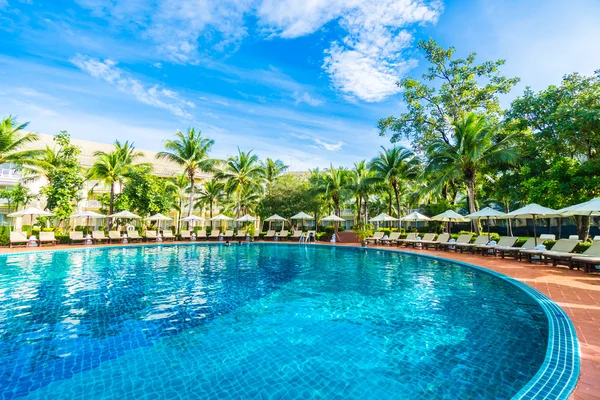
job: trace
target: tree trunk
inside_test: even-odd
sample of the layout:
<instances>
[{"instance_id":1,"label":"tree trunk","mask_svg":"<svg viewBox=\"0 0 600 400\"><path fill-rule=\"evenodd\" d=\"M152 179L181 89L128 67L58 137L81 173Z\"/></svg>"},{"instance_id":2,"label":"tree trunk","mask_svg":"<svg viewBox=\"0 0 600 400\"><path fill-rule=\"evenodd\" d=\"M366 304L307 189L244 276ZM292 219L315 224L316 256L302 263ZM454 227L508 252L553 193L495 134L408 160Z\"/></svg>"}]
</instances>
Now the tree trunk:
<instances>
[{"instance_id":1,"label":"tree trunk","mask_svg":"<svg viewBox=\"0 0 600 400\"><path fill-rule=\"evenodd\" d=\"M469 214L474 213L478 210L476 210L475 195L475 183L474 179L469 179L468 182L468 200ZM478 236L480 234L480 230L479 223L478 223L474 225L475 231L475 232Z\"/></svg>"},{"instance_id":2,"label":"tree trunk","mask_svg":"<svg viewBox=\"0 0 600 400\"><path fill-rule=\"evenodd\" d=\"M399 189L397 184L396 183L393 187L395 196L396 204L397 218L400 218L400 206L399 193Z\"/></svg>"},{"instance_id":3,"label":"tree trunk","mask_svg":"<svg viewBox=\"0 0 600 400\"><path fill-rule=\"evenodd\" d=\"M579 236L579 239L583 240L587 239L589 235L590 223L590 217L588 216L578 216L576 217L577 227L577 232Z\"/></svg>"},{"instance_id":4,"label":"tree trunk","mask_svg":"<svg viewBox=\"0 0 600 400\"><path fill-rule=\"evenodd\" d=\"M356 224L360 224L361 222L361 209L362 205L361 196L357 196L356 203L357 211L357 215Z\"/></svg>"},{"instance_id":5,"label":"tree trunk","mask_svg":"<svg viewBox=\"0 0 600 400\"><path fill-rule=\"evenodd\" d=\"M109 207L109 215L112 215L114 212L114 185L116 184L112 183L111 186L110 190ZM109 218L108 224L109 226L109 232L112 228L113 222L113 218Z\"/></svg>"},{"instance_id":6,"label":"tree trunk","mask_svg":"<svg viewBox=\"0 0 600 400\"><path fill-rule=\"evenodd\" d=\"M189 202L188 217L192 215L195 191L195 183L194 174L189 174L190 184L190 195ZM191 221L187 221L187 227L189 231L191 225Z\"/></svg>"}]
</instances>

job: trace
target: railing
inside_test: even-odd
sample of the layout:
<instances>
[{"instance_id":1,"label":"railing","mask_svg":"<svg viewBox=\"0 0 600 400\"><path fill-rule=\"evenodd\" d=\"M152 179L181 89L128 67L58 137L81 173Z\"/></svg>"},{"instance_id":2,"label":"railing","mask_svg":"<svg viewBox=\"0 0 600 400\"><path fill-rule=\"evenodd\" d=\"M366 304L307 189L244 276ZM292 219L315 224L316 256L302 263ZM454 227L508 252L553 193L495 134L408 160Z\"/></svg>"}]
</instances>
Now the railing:
<instances>
[{"instance_id":1,"label":"railing","mask_svg":"<svg viewBox=\"0 0 600 400\"><path fill-rule=\"evenodd\" d=\"M0 178L5 179L13 179L17 180L21 177L19 172L15 169L9 169L1 168L0 171Z\"/></svg>"},{"instance_id":2,"label":"railing","mask_svg":"<svg viewBox=\"0 0 600 400\"><path fill-rule=\"evenodd\" d=\"M85 203L85 207L88 208L93 208L98 209L102 207L102 205L100 201L94 200L87 200Z\"/></svg>"}]
</instances>

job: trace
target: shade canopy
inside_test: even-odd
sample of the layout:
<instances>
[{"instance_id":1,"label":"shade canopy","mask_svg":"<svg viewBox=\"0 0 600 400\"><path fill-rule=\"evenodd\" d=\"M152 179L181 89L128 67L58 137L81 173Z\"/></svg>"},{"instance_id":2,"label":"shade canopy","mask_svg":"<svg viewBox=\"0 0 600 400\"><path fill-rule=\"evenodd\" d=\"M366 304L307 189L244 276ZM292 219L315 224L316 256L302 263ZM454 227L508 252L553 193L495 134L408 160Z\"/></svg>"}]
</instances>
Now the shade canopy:
<instances>
[{"instance_id":1,"label":"shade canopy","mask_svg":"<svg viewBox=\"0 0 600 400\"><path fill-rule=\"evenodd\" d=\"M20 217L28 215L31 216L53 216L53 213L33 207L31 207L6 215L9 217Z\"/></svg>"},{"instance_id":2,"label":"shade canopy","mask_svg":"<svg viewBox=\"0 0 600 400\"><path fill-rule=\"evenodd\" d=\"M533 203L506 214L501 218L525 218L548 217L558 217L557 211L534 203Z\"/></svg>"},{"instance_id":3,"label":"shade canopy","mask_svg":"<svg viewBox=\"0 0 600 400\"><path fill-rule=\"evenodd\" d=\"M314 217L306 213L302 212L299 213L291 217L290 219L299 220L313 220L314 218Z\"/></svg>"},{"instance_id":4,"label":"shade canopy","mask_svg":"<svg viewBox=\"0 0 600 400\"><path fill-rule=\"evenodd\" d=\"M193 214L181 219L181 221L204 221L205 219L196 215L193 215Z\"/></svg>"},{"instance_id":5,"label":"shade canopy","mask_svg":"<svg viewBox=\"0 0 600 400\"><path fill-rule=\"evenodd\" d=\"M265 221L269 222L274 221L287 221L287 219L280 216L276 214L273 215L265 219Z\"/></svg>"},{"instance_id":6,"label":"shade canopy","mask_svg":"<svg viewBox=\"0 0 600 400\"><path fill-rule=\"evenodd\" d=\"M107 218L107 216L103 214L97 213L93 211L82 211L84 212L77 213L70 216L70 218L85 218L96 219Z\"/></svg>"},{"instance_id":7,"label":"shade canopy","mask_svg":"<svg viewBox=\"0 0 600 400\"><path fill-rule=\"evenodd\" d=\"M213 221L231 221L234 219L232 218L222 214L218 214L220 215L215 216L209 220Z\"/></svg>"},{"instance_id":8,"label":"shade canopy","mask_svg":"<svg viewBox=\"0 0 600 400\"><path fill-rule=\"evenodd\" d=\"M429 221L432 219L431 218L418 212L413 212L400 219L402 221Z\"/></svg>"},{"instance_id":9,"label":"shade canopy","mask_svg":"<svg viewBox=\"0 0 600 400\"><path fill-rule=\"evenodd\" d=\"M251 216L248 214L245 215L237 219L236 218L236 222L255 222L257 219L255 217Z\"/></svg>"},{"instance_id":10,"label":"shade canopy","mask_svg":"<svg viewBox=\"0 0 600 400\"><path fill-rule=\"evenodd\" d=\"M398 221L398 219L391 216L387 214L383 213L382 213L368 220L371 222L389 222Z\"/></svg>"},{"instance_id":11,"label":"shade canopy","mask_svg":"<svg viewBox=\"0 0 600 400\"><path fill-rule=\"evenodd\" d=\"M570 216L580 215L589 216L595 216L600 215L600 198L594 198L594 199L568 207L562 209L557 211L558 214L563 217Z\"/></svg>"},{"instance_id":12,"label":"shade canopy","mask_svg":"<svg viewBox=\"0 0 600 400\"><path fill-rule=\"evenodd\" d=\"M466 216L466 218L474 219L485 218L500 218L505 216L506 214L490 207L486 207L474 213L472 213Z\"/></svg>"},{"instance_id":13,"label":"shade canopy","mask_svg":"<svg viewBox=\"0 0 600 400\"><path fill-rule=\"evenodd\" d=\"M147 220L152 221L169 221L173 220L173 219L160 213L158 213L156 214L151 216L147 218Z\"/></svg>"},{"instance_id":14,"label":"shade canopy","mask_svg":"<svg viewBox=\"0 0 600 400\"><path fill-rule=\"evenodd\" d=\"M431 217L432 220L446 222L470 222L470 220L452 210L448 210L443 213L437 215L433 217Z\"/></svg>"},{"instance_id":15,"label":"shade canopy","mask_svg":"<svg viewBox=\"0 0 600 400\"><path fill-rule=\"evenodd\" d=\"M108 217L113 218L122 218L137 219L141 218L141 217L127 210L126 210L119 212L108 216Z\"/></svg>"},{"instance_id":16,"label":"shade canopy","mask_svg":"<svg viewBox=\"0 0 600 400\"><path fill-rule=\"evenodd\" d=\"M346 221L344 219L333 214L331 215L330 215L321 219L321 221L336 222L342 222Z\"/></svg>"}]
</instances>

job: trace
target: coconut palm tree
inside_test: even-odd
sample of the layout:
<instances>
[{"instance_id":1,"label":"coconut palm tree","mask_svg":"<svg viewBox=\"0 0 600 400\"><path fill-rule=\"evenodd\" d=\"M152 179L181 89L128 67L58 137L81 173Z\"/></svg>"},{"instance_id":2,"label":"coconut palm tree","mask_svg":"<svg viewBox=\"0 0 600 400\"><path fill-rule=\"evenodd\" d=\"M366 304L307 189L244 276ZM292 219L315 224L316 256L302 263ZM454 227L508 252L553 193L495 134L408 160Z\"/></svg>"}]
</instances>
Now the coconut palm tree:
<instances>
[{"instance_id":1,"label":"coconut palm tree","mask_svg":"<svg viewBox=\"0 0 600 400\"><path fill-rule=\"evenodd\" d=\"M200 172L211 172L216 161L209 158L209 153L215 141L203 136L201 131L197 131L193 128L189 128L185 134L179 131L175 133L175 140L167 140L164 144L165 151L157 153L157 158L171 161L183 167L190 184L190 199L188 212L188 216L190 216L194 207L195 187L195 180Z\"/></svg>"},{"instance_id":2,"label":"coconut palm tree","mask_svg":"<svg viewBox=\"0 0 600 400\"><path fill-rule=\"evenodd\" d=\"M275 160L268 158L261 164L265 172L265 179L268 184L273 183L274 180L290 167L286 165L280 160Z\"/></svg>"},{"instance_id":3,"label":"coconut palm tree","mask_svg":"<svg viewBox=\"0 0 600 400\"><path fill-rule=\"evenodd\" d=\"M13 163L21 166L26 167L38 164L38 159L43 151L39 150L23 150L25 146L38 140L40 138L34 133L25 133L24 130L28 125L28 123L19 124L15 116L10 116L0 121L0 164L7 163Z\"/></svg>"},{"instance_id":4,"label":"coconut palm tree","mask_svg":"<svg viewBox=\"0 0 600 400\"><path fill-rule=\"evenodd\" d=\"M198 197L199 201L198 205L207 205L209 210L209 218L212 219L213 215L213 210L216 205L223 199L223 195L225 187L223 183L216 180L211 180L203 183L203 186L200 190Z\"/></svg>"},{"instance_id":5,"label":"coconut palm tree","mask_svg":"<svg viewBox=\"0 0 600 400\"><path fill-rule=\"evenodd\" d=\"M176 227L177 232L179 232L181 226L180 221L183 210L184 205L184 201L188 200L189 183L187 175L184 173L175 176L175 177L168 179L166 187L171 196L172 196L173 206L177 212Z\"/></svg>"},{"instance_id":6,"label":"coconut palm tree","mask_svg":"<svg viewBox=\"0 0 600 400\"><path fill-rule=\"evenodd\" d=\"M362 218L367 216L365 205L368 200L368 195L374 193L374 187L373 183L375 182L373 172L369 170L366 160L362 160L354 163L354 167L351 171L351 181L349 188L355 199L355 205L357 213L357 223L365 223L368 222Z\"/></svg>"},{"instance_id":7,"label":"coconut palm tree","mask_svg":"<svg viewBox=\"0 0 600 400\"><path fill-rule=\"evenodd\" d=\"M330 164L330 168L326 169L315 177L314 189L317 193L321 193L325 198L330 200L335 214L339 217L341 213L341 205L345 197L350 194L351 176L349 171L343 167L334 168L332 164Z\"/></svg>"},{"instance_id":8,"label":"coconut palm tree","mask_svg":"<svg viewBox=\"0 0 600 400\"><path fill-rule=\"evenodd\" d=\"M252 151L244 152L238 148L238 154L235 156L230 156L226 161L223 169L216 171L215 178L224 182L225 186L225 190L228 194L233 195L236 200L237 206L237 215L239 219L241 214L242 196L244 192L257 190L262 190L262 185L265 181L265 171L262 166L257 155L252 153Z\"/></svg>"},{"instance_id":9,"label":"coconut palm tree","mask_svg":"<svg viewBox=\"0 0 600 400\"><path fill-rule=\"evenodd\" d=\"M400 194L400 190L404 182L415 179L419 176L419 172L420 164L413 152L401 146L396 146L390 149L385 149L382 145L382 151L369 163L369 168L374 174L375 180L388 185L394 194L396 210L399 219L401 215Z\"/></svg>"},{"instance_id":10,"label":"coconut palm tree","mask_svg":"<svg viewBox=\"0 0 600 400\"><path fill-rule=\"evenodd\" d=\"M474 113L469 113L452 124L454 132L454 140L449 143L436 139L427 147L427 153L429 160L425 170L428 175L436 177L431 182L432 186L440 186L452 180L463 183L466 188L469 212L472 213L477 211L476 196L476 186L481 173L486 169L496 167L500 168L516 163L518 155L514 147L516 136L512 134L500 135L498 124L488 120L487 116Z\"/></svg>"}]
</instances>

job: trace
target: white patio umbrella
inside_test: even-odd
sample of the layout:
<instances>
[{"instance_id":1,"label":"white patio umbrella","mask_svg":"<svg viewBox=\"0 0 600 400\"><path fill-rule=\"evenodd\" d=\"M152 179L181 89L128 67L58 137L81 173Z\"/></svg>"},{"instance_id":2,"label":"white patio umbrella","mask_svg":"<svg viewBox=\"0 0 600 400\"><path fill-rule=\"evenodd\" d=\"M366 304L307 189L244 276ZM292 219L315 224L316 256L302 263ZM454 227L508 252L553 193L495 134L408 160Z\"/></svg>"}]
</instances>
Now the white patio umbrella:
<instances>
[{"instance_id":1,"label":"white patio umbrella","mask_svg":"<svg viewBox=\"0 0 600 400\"><path fill-rule=\"evenodd\" d=\"M583 216L591 217L600 215L600 198L594 198L594 199L558 210L557 213L560 214L560 217Z\"/></svg>"},{"instance_id":2,"label":"white patio umbrella","mask_svg":"<svg viewBox=\"0 0 600 400\"><path fill-rule=\"evenodd\" d=\"M466 218L477 220L481 218L486 218L486 222L488 235L488 242L490 239L490 227L489 222L490 218L497 218L504 217L505 213L496 210L489 207L486 207L476 212L468 215L467 214Z\"/></svg>"},{"instance_id":3,"label":"white patio umbrella","mask_svg":"<svg viewBox=\"0 0 600 400\"><path fill-rule=\"evenodd\" d=\"M432 219L427 216L418 212L413 212L409 214L401 218L400 217L400 221L412 222L423 221L429 221ZM408 224L407 227L408 229Z\"/></svg>"},{"instance_id":4,"label":"white patio umbrella","mask_svg":"<svg viewBox=\"0 0 600 400\"><path fill-rule=\"evenodd\" d=\"M448 222L448 231L450 234L450 229L452 221L453 222L470 222L470 220L465 218L465 217L452 210L448 210L443 213L437 215L433 217L431 217L431 220L444 222Z\"/></svg>"},{"instance_id":5,"label":"white patio umbrella","mask_svg":"<svg viewBox=\"0 0 600 400\"><path fill-rule=\"evenodd\" d=\"M220 215L215 216L209 220L214 221L221 221L221 228L223 225L223 221L225 221L225 225L227 225L226 222L228 221L232 221L233 219L233 218L226 216L222 214L218 214Z\"/></svg>"},{"instance_id":6,"label":"white patio umbrella","mask_svg":"<svg viewBox=\"0 0 600 400\"><path fill-rule=\"evenodd\" d=\"M200 222L204 222L205 220L205 218L192 214L188 216L180 219L180 221L186 221L188 224L188 230L190 227L190 222L194 221L194 224L193 224L195 227L195 222L202 221Z\"/></svg>"},{"instance_id":7,"label":"white patio umbrella","mask_svg":"<svg viewBox=\"0 0 600 400\"><path fill-rule=\"evenodd\" d=\"M23 217L27 215L31 216L30 217L30 224L32 227L34 215L35 216L53 216L53 213L33 207L31 207L6 215L9 217Z\"/></svg>"},{"instance_id":8,"label":"white patio umbrella","mask_svg":"<svg viewBox=\"0 0 600 400\"><path fill-rule=\"evenodd\" d=\"M257 219L254 217L247 214L235 220L237 222L255 222Z\"/></svg>"},{"instance_id":9,"label":"white patio umbrella","mask_svg":"<svg viewBox=\"0 0 600 400\"><path fill-rule=\"evenodd\" d=\"M391 216L385 213L382 213L378 215L370 219L369 218L369 222L390 222L390 226L391 224L391 222L398 221L398 219Z\"/></svg>"},{"instance_id":10,"label":"white patio umbrella","mask_svg":"<svg viewBox=\"0 0 600 400\"><path fill-rule=\"evenodd\" d=\"M273 221L277 221L282 222L282 227L284 224L288 220L276 214L273 215L265 219L265 221L269 222L269 229L271 229L271 224Z\"/></svg>"},{"instance_id":11,"label":"white patio umbrella","mask_svg":"<svg viewBox=\"0 0 600 400\"><path fill-rule=\"evenodd\" d=\"M538 217L543 218L547 218L558 217L557 211L534 203L533 203L506 214L501 218L530 218L533 220L534 238L535 245L537 246L536 220Z\"/></svg>"},{"instance_id":12,"label":"white patio umbrella","mask_svg":"<svg viewBox=\"0 0 600 400\"><path fill-rule=\"evenodd\" d=\"M147 218L147 220L152 221L157 221L159 224L159 231L160 229L160 221L172 221L173 219L160 213L158 213L156 214L151 216Z\"/></svg>"},{"instance_id":13,"label":"white patio umbrella","mask_svg":"<svg viewBox=\"0 0 600 400\"><path fill-rule=\"evenodd\" d=\"M86 220L86 228L88 228L90 219L100 219L107 218L107 216L103 214L97 213L93 211L82 211L84 212L77 213L70 216L70 218L85 218Z\"/></svg>"},{"instance_id":14,"label":"white patio umbrella","mask_svg":"<svg viewBox=\"0 0 600 400\"><path fill-rule=\"evenodd\" d=\"M334 214L332 214L328 216L321 219L321 221L332 222L336 223L335 224L335 230L337 234L338 226L339 222L345 222L345 220L343 218L339 217Z\"/></svg>"},{"instance_id":15,"label":"white patio umbrella","mask_svg":"<svg viewBox=\"0 0 600 400\"><path fill-rule=\"evenodd\" d=\"M113 218L117 218L136 219L140 219L141 217L127 210L123 210L125 211L118 212L110 215L108 215L108 217Z\"/></svg>"},{"instance_id":16,"label":"white patio umbrella","mask_svg":"<svg viewBox=\"0 0 600 400\"><path fill-rule=\"evenodd\" d=\"M314 220L314 217L308 214L303 212L300 212L294 215L295 216L290 217L290 220L302 220L303 224L303 226L306 226L306 220Z\"/></svg>"}]
</instances>

